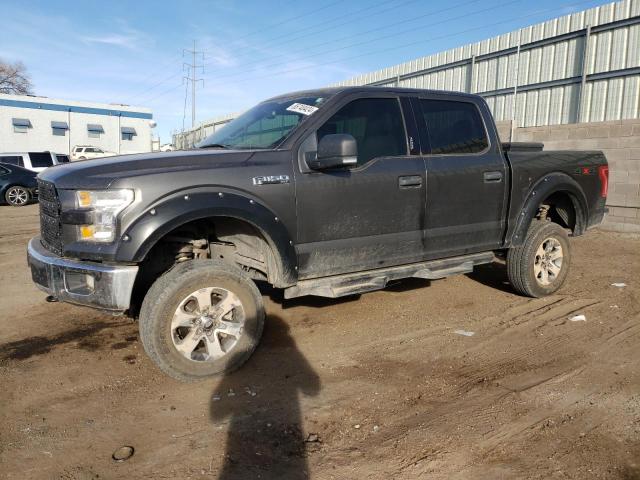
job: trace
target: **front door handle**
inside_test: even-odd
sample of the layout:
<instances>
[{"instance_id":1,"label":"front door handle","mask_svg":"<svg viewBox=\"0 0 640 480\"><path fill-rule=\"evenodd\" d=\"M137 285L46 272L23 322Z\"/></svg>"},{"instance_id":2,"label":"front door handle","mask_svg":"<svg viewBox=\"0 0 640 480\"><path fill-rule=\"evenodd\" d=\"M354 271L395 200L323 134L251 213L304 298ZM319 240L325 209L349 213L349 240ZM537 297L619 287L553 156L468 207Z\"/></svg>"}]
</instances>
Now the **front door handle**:
<instances>
[{"instance_id":1,"label":"front door handle","mask_svg":"<svg viewBox=\"0 0 640 480\"><path fill-rule=\"evenodd\" d=\"M400 188L416 188L422 186L422 177L419 175L412 175L408 176L400 176L398 182Z\"/></svg>"},{"instance_id":2,"label":"front door handle","mask_svg":"<svg viewBox=\"0 0 640 480\"><path fill-rule=\"evenodd\" d=\"M487 172L484 172L483 177L484 175L484 182L487 183L498 183L502 181L502 176L503 178L502 172L498 171L491 171Z\"/></svg>"}]
</instances>

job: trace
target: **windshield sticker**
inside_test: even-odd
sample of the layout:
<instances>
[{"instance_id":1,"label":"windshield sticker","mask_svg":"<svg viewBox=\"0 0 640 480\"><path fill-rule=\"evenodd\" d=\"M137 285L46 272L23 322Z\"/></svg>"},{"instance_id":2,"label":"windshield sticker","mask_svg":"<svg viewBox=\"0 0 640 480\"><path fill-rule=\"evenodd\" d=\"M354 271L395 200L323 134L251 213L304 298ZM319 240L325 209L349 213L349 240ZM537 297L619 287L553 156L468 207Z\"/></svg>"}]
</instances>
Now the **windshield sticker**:
<instances>
[{"instance_id":1,"label":"windshield sticker","mask_svg":"<svg viewBox=\"0 0 640 480\"><path fill-rule=\"evenodd\" d=\"M300 103L294 103L285 109L288 111L299 113L308 116L314 113L318 108L314 106L309 105Z\"/></svg>"}]
</instances>

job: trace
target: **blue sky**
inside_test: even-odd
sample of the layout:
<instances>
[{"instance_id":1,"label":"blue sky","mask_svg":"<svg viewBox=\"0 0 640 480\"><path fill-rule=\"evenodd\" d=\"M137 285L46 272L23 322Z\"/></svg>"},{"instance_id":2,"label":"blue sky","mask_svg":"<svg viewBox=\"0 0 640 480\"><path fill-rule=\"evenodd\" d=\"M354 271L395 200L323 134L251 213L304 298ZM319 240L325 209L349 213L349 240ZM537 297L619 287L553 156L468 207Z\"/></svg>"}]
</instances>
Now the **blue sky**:
<instances>
[{"instance_id":1,"label":"blue sky","mask_svg":"<svg viewBox=\"0 0 640 480\"><path fill-rule=\"evenodd\" d=\"M24 1L0 0L3 21L0 30L0 59L24 61L29 71L37 94L56 98L137 105L151 108L158 125L155 132L164 143L170 140L171 131L182 129L185 98L183 72L183 48L192 48L194 39L198 50L204 50L204 72L197 73L205 82L197 87L197 121L245 109L263 99L284 92L316 87L510 31L533 23L605 3L600 1L560 0L453 0L447 1L399 0L234 1L230 0L165 2L161 1ZM190 90L187 96L185 127L191 124Z\"/></svg>"}]
</instances>

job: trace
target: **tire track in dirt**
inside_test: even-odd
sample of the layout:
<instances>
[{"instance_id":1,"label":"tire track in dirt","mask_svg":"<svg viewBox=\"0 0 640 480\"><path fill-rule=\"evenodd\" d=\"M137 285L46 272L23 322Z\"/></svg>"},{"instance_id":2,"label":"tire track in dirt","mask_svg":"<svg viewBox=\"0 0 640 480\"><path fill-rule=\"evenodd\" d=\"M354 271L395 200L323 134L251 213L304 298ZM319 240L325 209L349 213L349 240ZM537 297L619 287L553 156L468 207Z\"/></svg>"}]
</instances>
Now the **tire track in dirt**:
<instances>
[{"instance_id":1,"label":"tire track in dirt","mask_svg":"<svg viewBox=\"0 0 640 480\"><path fill-rule=\"evenodd\" d=\"M589 384L589 378L593 373L592 366L600 363L602 357L611 357L616 354L624 357L625 353L619 351L620 345L636 336L640 331L640 316L635 316L623 325L613 334L609 336L601 346L586 357L588 361L579 366L568 369L546 377L525 388L511 391L502 395L495 391L491 397L485 393L481 395L484 405L477 405L474 398L479 392L472 392L471 396L463 397L449 404L444 412L434 411L432 415L441 421L424 425L430 428L430 436L439 433L432 428L440 426L441 431L446 431L446 426L451 421L455 421L447 411L452 410L458 412L466 417L473 417L477 423L482 423L483 415L477 415L477 408L485 408L492 404L534 388L553 386L557 388L570 381L574 383ZM460 465L460 468L469 467L476 461L483 459L502 445L515 442L515 438L533 429L550 417L560 413L569 411L578 405L601 393L602 385L593 385L578 397L569 396L555 400L552 405L536 408L509 422L504 426L471 442L475 451L474 458L465 465ZM397 470L398 473L412 464L409 462ZM609 384L613 384L617 381L613 379ZM629 348L633 350L633 341Z\"/></svg>"},{"instance_id":2,"label":"tire track in dirt","mask_svg":"<svg viewBox=\"0 0 640 480\"><path fill-rule=\"evenodd\" d=\"M438 437L438 431L445 432L453 424L459 423L459 415L472 418L476 424L483 424L502 413L496 406L508 397L521 394L530 390L561 383L582 374L584 367L580 365L587 354L569 349L569 343L580 343L581 339L589 336L589 332L583 329L548 336L533 346L495 359L495 346L507 344L521 335L539 332L555 320L564 319L578 310L585 311L598 306L601 302L590 298L578 299L563 296L546 300L535 300L513 307L503 314L490 319L487 331L499 329L499 332L467 350L474 364L466 366L453 366L454 375L466 377L465 381L441 393L442 406L430 408L423 414L408 413L404 419L395 421L380 443L387 447L400 441L417 427L422 431L428 431L430 436ZM489 453L507 439L517 435L546 418L555 410L535 410L506 429L496 431L481 443ZM396 474L416 463L414 456L421 459L420 452L414 454L399 466ZM573 399L555 407L561 409L569 408L577 401ZM432 458L435 452L429 451L423 458ZM364 352L360 363L366 363ZM418 348L423 345L419 343L410 347Z\"/></svg>"}]
</instances>

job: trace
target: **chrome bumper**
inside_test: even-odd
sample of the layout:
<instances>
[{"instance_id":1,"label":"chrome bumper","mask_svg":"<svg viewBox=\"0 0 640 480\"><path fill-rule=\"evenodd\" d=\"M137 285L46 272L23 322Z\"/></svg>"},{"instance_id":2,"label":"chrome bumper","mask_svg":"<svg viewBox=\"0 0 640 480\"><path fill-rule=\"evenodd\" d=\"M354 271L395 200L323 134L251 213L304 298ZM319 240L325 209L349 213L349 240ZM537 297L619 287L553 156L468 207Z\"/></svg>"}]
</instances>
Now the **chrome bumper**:
<instances>
[{"instance_id":1,"label":"chrome bumper","mask_svg":"<svg viewBox=\"0 0 640 480\"><path fill-rule=\"evenodd\" d=\"M39 236L31 239L28 245L28 263L30 267L33 280L40 289L61 301L118 312L129 310L132 291L138 270L138 266L109 265L93 262L66 259L53 254L43 247Z\"/></svg>"}]
</instances>

